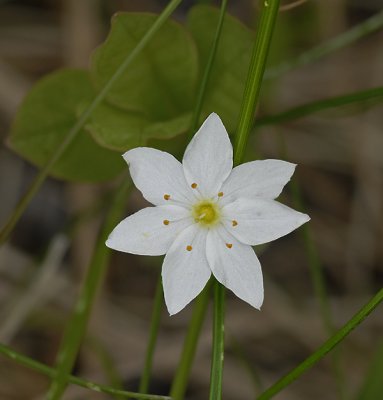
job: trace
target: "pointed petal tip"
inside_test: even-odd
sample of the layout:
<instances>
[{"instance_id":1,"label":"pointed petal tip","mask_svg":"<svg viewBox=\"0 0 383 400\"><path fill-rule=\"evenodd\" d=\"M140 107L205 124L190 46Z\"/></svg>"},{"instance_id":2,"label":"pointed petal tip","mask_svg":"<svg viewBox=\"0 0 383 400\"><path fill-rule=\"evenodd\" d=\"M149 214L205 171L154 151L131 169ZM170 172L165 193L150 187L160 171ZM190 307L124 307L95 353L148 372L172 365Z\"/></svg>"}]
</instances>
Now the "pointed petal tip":
<instances>
[{"instance_id":1,"label":"pointed petal tip","mask_svg":"<svg viewBox=\"0 0 383 400\"><path fill-rule=\"evenodd\" d=\"M130 156L134 150L138 149L136 148L129 150L125 152L122 156L123 158L128 164L129 166L129 162Z\"/></svg>"},{"instance_id":2,"label":"pointed petal tip","mask_svg":"<svg viewBox=\"0 0 383 400\"><path fill-rule=\"evenodd\" d=\"M262 302L258 303L253 305L253 307L259 311L261 311L261 309L263 305L263 299Z\"/></svg>"},{"instance_id":3,"label":"pointed petal tip","mask_svg":"<svg viewBox=\"0 0 383 400\"><path fill-rule=\"evenodd\" d=\"M217 113L213 112L206 117L206 118L202 125L209 121L211 124L211 122L217 124L217 123L222 126L225 130L226 134L227 133L226 129L221 118Z\"/></svg>"},{"instance_id":4,"label":"pointed petal tip","mask_svg":"<svg viewBox=\"0 0 383 400\"><path fill-rule=\"evenodd\" d=\"M264 294L262 290L262 294L260 299L259 297L248 303L250 304L250 305L259 311L261 311L261 307L263 306L264 298Z\"/></svg>"},{"instance_id":5,"label":"pointed petal tip","mask_svg":"<svg viewBox=\"0 0 383 400\"><path fill-rule=\"evenodd\" d=\"M108 238L105 242L105 244L108 248L113 249L111 239L110 241L110 237L108 237Z\"/></svg>"},{"instance_id":6,"label":"pointed petal tip","mask_svg":"<svg viewBox=\"0 0 383 400\"><path fill-rule=\"evenodd\" d=\"M107 247L112 250L120 251L124 251L125 250L121 250L117 244L115 242L111 236L111 234L105 242L106 247Z\"/></svg>"},{"instance_id":7,"label":"pointed petal tip","mask_svg":"<svg viewBox=\"0 0 383 400\"><path fill-rule=\"evenodd\" d=\"M128 156L128 154L129 154L131 150L130 150L126 151L126 152L122 154L122 157L125 159L123 160L127 160Z\"/></svg>"},{"instance_id":8,"label":"pointed petal tip","mask_svg":"<svg viewBox=\"0 0 383 400\"><path fill-rule=\"evenodd\" d=\"M297 223L296 228L292 229L294 230L299 228L311 220L311 217L308 215L304 213L298 212L299 217Z\"/></svg>"},{"instance_id":9,"label":"pointed petal tip","mask_svg":"<svg viewBox=\"0 0 383 400\"><path fill-rule=\"evenodd\" d=\"M148 149L148 147L140 146L141 147L136 147L125 152L122 156L125 161L129 164L130 156L134 154L143 150Z\"/></svg>"},{"instance_id":10,"label":"pointed petal tip","mask_svg":"<svg viewBox=\"0 0 383 400\"><path fill-rule=\"evenodd\" d=\"M168 304L166 304L167 310L169 314L170 317L173 316L181 311L186 306L181 307L174 305L172 306Z\"/></svg>"},{"instance_id":11,"label":"pointed petal tip","mask_svg":"<svg viewBox=\"0 0 383 400\"><path fill-rule=\"evenodd\" d=\"M220 120L221 120L221 119L217 113L213 112L212 113L211 112L207 118L216 118Z\"/></svg>"}]
</instances>

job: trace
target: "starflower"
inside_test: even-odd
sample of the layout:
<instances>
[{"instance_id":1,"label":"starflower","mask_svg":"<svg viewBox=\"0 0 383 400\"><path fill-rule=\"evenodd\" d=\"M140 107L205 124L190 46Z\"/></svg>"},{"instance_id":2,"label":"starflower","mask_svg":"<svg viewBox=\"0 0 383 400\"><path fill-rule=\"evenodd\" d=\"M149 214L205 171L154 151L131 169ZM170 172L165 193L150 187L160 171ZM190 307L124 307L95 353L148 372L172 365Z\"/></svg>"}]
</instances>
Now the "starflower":
<instances>
[{"instance_id":1,"label":"starflower","mask_svg":"<svg viewBox=\"0 0 383 400\"><path fill-rule=\"evenodd\" d=\"M142 255L165 255L162 268L162 275L165 301L170 315L180 311L201 292L212 274L220 282L243 300L259 310L263 302L263 281L260 263L251 246L269 242L287 234L309 220L308 216L275 201L292 175L296 165L288 162L273 159L249 162L233 168L233 149L226 130L218 116L213 113L207 118L186 149L182 164L169 153L146 147L134 148L123 155L128 164L133 182L147 200L156 206L145 208L123 220L113 231L106 242L108 247L125 252Z\"/></svg>"}]
</instances>

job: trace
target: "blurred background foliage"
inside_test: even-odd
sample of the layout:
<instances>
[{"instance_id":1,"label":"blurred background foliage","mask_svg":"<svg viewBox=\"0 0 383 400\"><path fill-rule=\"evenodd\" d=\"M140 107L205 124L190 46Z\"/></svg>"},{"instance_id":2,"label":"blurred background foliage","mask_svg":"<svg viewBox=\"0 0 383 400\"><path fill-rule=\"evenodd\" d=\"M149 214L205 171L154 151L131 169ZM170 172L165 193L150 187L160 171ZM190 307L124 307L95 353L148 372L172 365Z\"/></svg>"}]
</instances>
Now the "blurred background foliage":
<instances>
[{"instance_id":1,"label":"blurred background foliage","mask_svg":"<svg viewBox=\"0 0 383 400\"><path fill-rule=\"evenodd\" d=\"M260 313L228 294L224 399L249 400L316 349L334 327L342 325L383 283L382 223L383 185L382 156L383 17L380 0L308 0L291 9L285 1L279 15L256 124L247 151L247 158L284 158L299 164L294 183L284 193L284 202L301 207L313 217L307 231L296 233L259 250L265 277L265 303ZM0 341L39 361L52 365L65 327L79 291L103 215L126 168L120 153L143 144L167 150L178 156L183 153L196 94L218 18L217 1L184 1L104 99L56 166L22 218L10 242L0 250ZM4 222L36 172L35 166L43 165L102 86L151 25L155 14L163 9L167 1L81 0L12 0L0 2L0 154L0 226ZM138 257L114 252L103 287L98 296L74 372L92 380L137 390L145 354L152 303L162 258ZM382 310L378 310L340 346L336 361L338 374L333 374L334 359L327 357L276 398L285 399L343 399L378 400L382 395ZM259 7L257 1L231 1L200 120L213 110L221 116L231 134L235 131ZM192 306L171 319L163 313L150 393L167 394L175 371ZM48 379L0 356L0 399L38 399L47 390ZM211 336L210 313L204 326L188 390L187 399L206 399L209 380ZM101 399L109 397L70 385L64 399ZM375 29L360 29L359 38L348 45L344 33L376 16ZM327 297L318 300L314 269L323 268ZM142 207L145 202L135 190L127 201L126 215ZM342 102L327 99L354 93ZM326 327L326 312L330 314L331 325ZM340 46L333 45L336 37L340 37ZM333 46L318 48L323 42Z\"/></svg>"}]
</instances>

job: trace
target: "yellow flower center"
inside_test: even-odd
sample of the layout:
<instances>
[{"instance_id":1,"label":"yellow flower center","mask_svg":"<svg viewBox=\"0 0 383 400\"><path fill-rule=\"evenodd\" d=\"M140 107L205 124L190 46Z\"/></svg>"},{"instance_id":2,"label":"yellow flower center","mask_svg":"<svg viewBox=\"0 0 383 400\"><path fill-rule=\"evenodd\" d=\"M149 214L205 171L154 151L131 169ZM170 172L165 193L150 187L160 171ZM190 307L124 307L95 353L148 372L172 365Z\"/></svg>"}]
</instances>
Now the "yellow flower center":
<instances>
[{"instance_id":1,"label":"yellow flower center","mask_svg":"<svg viewBox=\"0 0 383 400\"><path fill-rule=\"evenodd\" d=\"M202 225L207 226L211 226L215 224L219 221L220 217L220 211L216 203L209 200L205 200L201 202L194 205L192 212L194 218L196 222L198 222Z\"/></svg>"}]
</instances>

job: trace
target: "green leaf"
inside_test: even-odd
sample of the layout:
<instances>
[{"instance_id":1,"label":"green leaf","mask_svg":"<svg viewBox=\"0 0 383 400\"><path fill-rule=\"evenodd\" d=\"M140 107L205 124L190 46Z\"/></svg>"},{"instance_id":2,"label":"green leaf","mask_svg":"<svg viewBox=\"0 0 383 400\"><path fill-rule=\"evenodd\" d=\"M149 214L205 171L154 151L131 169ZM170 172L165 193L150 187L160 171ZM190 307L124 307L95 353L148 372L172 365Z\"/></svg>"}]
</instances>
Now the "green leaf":
<instances>
[{"instance_id":1,"label":"green leaf","mask_svg":"<svg viewBox=\"0 0 383 400\"><path fill-rule=\"evenodd\" d=\"M134 147L147 145L149 139L168 139L185 132L188 128L190 119L190 113L184 113L164 121L151 121L140 113L127 111L104 102L93 113L85 127L99 144L104 147L121 152L124 152Z\"/></svg>"},{"instance_id":2,"label":"green leaf","mask_svg":"<svg viewBox=\"0 0 383 400\"><path fill-rule=\"evenodd\" d=\"M196 49L192 39L185 29L176 22L169 20L159 30L156 35L136 58L124 75L119 79L107 95L107 101L121 108L131 111L139 112L152 122L163 122L190 111L194 99L198 65ZM119 13L112 20L111 32L103 45L96 50L92 58L91 69L92 77L97 87L102 87L113 74L127 54L132 51L139 41L153 24L157 15L138 13Z\"/></svg>"},{"instance_id":3,"label":"green leaf","mask_svg":"<svg viewBox=\"0 0 383 400\"><path fill-rule=\"evenodd\" d=\"M233 17L226 14L222 30L222 33L215 60L208 86L202 115L203 119L211 112L217 112L223 119L224 123L228 130L232 132L236 129L239 112L245 85L245 80L248 70L254 38L254 33ZM187 24L196 42L199 54L200 69L202 72L207 62L210 47L214 37L215 31L219 18L219 13L218 9L208 6L200 5L192 8L188 16Z\"/></svg>"},{"instance_id":4,"label":"green leaf","mask_svg":"<svg viewBox=\"0 0 383 400\"><path fill-rule=\"evenodd\" d=\"M382 398L383 388L383 341L380 341L367 374L363 385L356 399L359 400L376 400Z\"/></svg>"},{"instance_id":5,"label":"green leaf","mask_svg":"<svg viewBox=\"0 0 383 400\"><path fill-rule=\"evenodd\" d=\"M375 106L381 104L383 99L383 86L369 89L328 98L308 103L290 109L280 113L259 118L255 123L255 126L261 126L280 123L284 123L296 119L303 118L312 114L327 110L332 110L332 115L349 115L351 111L353 113L360 112Z\"/></svg>"},{"instance_id":6,"label":"green leaf","mask_svg":"<svg viewBox=\"0 0 383 400\"><path fill-rule=\"evenodd\" d=\"M9 139L9 146L21 156L38 166L43 166L50 158L64 139L76 121L76 110L81 102L90 101L95 95L86 71L66 69L50 74L38 82L27 95L18 112L14 121ZM64 179L78 181L102 181L113 177L124 168L124 164L119 154L101 147L83 130L76 137L52 169L52 175Z\"/></svg>"}]
</instances>

